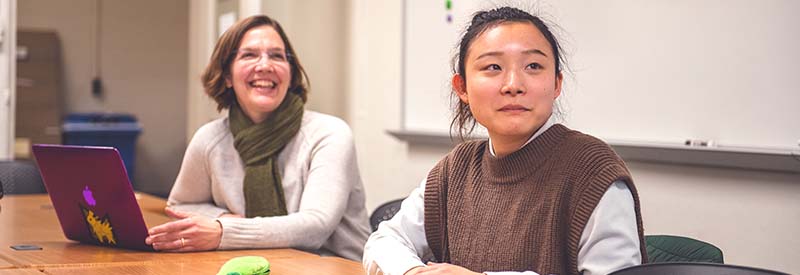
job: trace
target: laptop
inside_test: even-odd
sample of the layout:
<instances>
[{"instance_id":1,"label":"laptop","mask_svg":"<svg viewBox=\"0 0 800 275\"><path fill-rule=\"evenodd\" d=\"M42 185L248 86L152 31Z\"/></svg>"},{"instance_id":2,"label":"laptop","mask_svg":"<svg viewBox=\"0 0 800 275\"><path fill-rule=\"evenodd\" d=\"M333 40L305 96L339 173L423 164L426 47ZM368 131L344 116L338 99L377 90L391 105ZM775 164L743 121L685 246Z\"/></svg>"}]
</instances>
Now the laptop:
<instances>
[{"instance_id":1,"label":"laptop","mask_svg":"<svg viewBox=\"0 0 800 275\"><path fill-rule=\"evenodd\" d=\"M112 147L73 146L36 144L31 148L41 173L43 181L48 192L66 238L84 243L140 250L153 251L152 247L145 244L145 239L148 235L148 231L121 158L118 151Z\"/></svg>"}]
</instances>

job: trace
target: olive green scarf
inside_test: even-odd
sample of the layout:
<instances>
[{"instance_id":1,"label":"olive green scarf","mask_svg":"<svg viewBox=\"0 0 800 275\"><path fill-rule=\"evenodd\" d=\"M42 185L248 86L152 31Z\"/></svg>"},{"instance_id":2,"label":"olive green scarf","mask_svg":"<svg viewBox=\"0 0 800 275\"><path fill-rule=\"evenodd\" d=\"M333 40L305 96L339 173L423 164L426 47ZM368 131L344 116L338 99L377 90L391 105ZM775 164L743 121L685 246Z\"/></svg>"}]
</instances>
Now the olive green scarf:
<instances>
[{"instance_id":1,"label":"olive green scarf","mask_svg":"<svg viewBox=\"0 0 800 275\"><path fill-rule=\"evenodd\" d=\"M234 146L245 164L245 175L243 184L246 217L265 217L287 215L287 210L281 180L281 176L277 164L278 155L288 142L296 135L300 128L304 108L304 104L300 97L292 93L287 93L283 101L278 107L268 118L259 124L255 124L244 113L238 103L231 104L229 112L230 129L234 137Z\"/></svg>"}]
</instances>

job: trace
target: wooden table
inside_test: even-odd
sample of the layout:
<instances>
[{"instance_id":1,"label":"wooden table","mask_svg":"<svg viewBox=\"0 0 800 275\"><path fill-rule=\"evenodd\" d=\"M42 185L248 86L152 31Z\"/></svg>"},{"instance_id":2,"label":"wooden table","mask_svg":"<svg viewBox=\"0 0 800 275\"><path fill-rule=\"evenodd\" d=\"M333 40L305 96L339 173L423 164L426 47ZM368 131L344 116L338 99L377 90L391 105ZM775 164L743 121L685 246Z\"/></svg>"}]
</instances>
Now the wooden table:
<instances>
[{"instance_id":1,"label":"wooden table","mask_svg":"<svg viewBox=\"0 0 800 275\"><path fill-rule=\"evenodd\" d=\"M165 263L153 264L120 264L99 266L57 267L44 269L47 274L70 275L118 274L215 274L225 261L196 261L194 262ZM364 274L363 270L357 263L344 259L336 257L318 257L311 259L299 260L295 258L286 258L270 259L271 267L271 274L278 275L284 274L305 275L327 275L350 274Z\"/></svg>"},{"instance_id":2,"label":"wooden table","mask_svg":"<svg viewBox=\"0 0 800 275\"><path fill-rule=\"evenodd\" d=\"M7 268L11 268L16 267L11 263L10 262L3 260L5 259L0 258L0 270Z\"/></svg>"},{"instance_id":3,"label":"wooden table","mask_svg":"<svg viewBox=\"0 0 800 275\"><path fill-rule=\"evenodd\" d=\"M0 269L0 275L40 275L45 274L41 271L36 269Z\"/></svg>"},{"instance_id":4,"label":"wooden table","mask_svg":"<svg viewBox=\"0 0 800 275\"><path fill-rule=\"evenodd\" d=\"M8 195L0 200L0 270L0 275L11 274L78 274L82 275L103 274L214 274L224 262L234 257L243 256L263 256L271 262L272 274L365 274L360 263L337 257L321 257L315 254L292 249L270 249L181 253L147 252L90 245L67 240L63 235L54 210L47 195ZM136 195L146 223L150 227L166 222L170 220L163 212L165 200L144 194ZM13 250L10 245L27 244L40 246L42 250L21 251Z\"/></svg>"}]
</instances>

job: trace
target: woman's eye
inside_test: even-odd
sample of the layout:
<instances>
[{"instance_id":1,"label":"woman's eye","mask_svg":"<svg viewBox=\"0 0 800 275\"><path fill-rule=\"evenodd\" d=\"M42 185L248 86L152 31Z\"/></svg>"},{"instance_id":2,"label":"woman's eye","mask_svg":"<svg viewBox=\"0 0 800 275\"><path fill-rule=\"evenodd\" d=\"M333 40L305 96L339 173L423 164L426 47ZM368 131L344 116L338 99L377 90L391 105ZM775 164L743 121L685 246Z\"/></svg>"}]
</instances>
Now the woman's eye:
<instances>
[{"instance_id":1,"label":"woman's eye","mask_svg":"<svg viewBox=\"0 0 800 275\"><path fill-rule=\"evenodd\" d=\"M284 61L286 60L286 56L282 53L278 52L279 53L271 53L269 54L269 58L273 60Z\"/></svg>"},{"instance_id":2,"label":"woman's eye","mask_svg":"<svg viewBox=\"0 0 800 275\"><path fill-rule=\"evenodd\" d=\"M244 52L240 54L240 59L248 59L253 58L257 55L255 53L249 52Z\"/></svg>"},{"instance_id":3,"label":"woman's eye","mask_svg":"<svg viewBox=\"0 0 800 275\"><path fill-rule=\"evenodd\" d=\"M500 66L496 64L491 64L487 66L486 66L484 70L491 70L489 71L501 70Z\"/></svg>"},{"instance_id":4,"label":"woman's eye","mask_svg":"<svg viewBox=\"0 0 800 275\"><path fill-rule=\"evenodd\" d=\"M527 66L529 69L538 70L543 68L543 66L542 66L538 63L532 63Z\"/></svg>"}]
</instances>

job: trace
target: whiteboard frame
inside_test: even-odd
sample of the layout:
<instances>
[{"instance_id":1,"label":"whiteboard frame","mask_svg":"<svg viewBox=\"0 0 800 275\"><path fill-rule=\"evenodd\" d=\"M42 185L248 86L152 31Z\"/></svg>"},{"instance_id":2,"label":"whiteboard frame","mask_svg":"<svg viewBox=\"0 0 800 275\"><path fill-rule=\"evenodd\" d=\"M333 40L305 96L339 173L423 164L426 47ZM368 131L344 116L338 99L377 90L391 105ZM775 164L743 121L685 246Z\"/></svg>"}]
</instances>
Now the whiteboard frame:
<instances>
[{"instance_id":1,"label":"whiteboard frame","mask_svg":"<svg viewBox=\"0 0 800 275\"><path fill-rule=\"evenodd\" d=\"M788 148L766 148L723 146L688 146L683 144L669 143L661 143L625 140L605 140L623 160L644 162L724 168L753 170L775 172L800 174L800 150ZM436 132L405 130L388 130L387 134L413 145L431 145L451 148L461 142L456 137L452 138L447 134ZM486 139L482 136L478 136L474 139Z\"/></svg>"}]
</instances>

